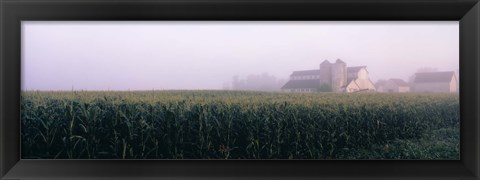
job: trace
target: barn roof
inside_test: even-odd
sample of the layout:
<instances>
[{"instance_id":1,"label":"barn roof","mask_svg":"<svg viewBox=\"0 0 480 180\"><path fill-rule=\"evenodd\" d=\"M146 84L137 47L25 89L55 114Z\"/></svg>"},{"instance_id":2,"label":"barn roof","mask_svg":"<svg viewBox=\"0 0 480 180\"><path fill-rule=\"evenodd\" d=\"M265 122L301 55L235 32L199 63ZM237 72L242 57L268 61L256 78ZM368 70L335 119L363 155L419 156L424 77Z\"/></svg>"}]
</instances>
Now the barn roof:
<instances>
[{"instance_id":1,"label":"barn roof","mask_svg":"<svg viewBox=\"0 0 480 180\"><path fill-rule=\"evenodd\" d=\"M347 83L345 84L348 84L352 81L356 79L357 79L356 75L355 77L348 77L347 79Z\"/></svg>"},{"instance_id":2,"label":"barn roof","mask_svg":"<svg viewBox=\"0 0 480 180\"><path fill-rule=\"evenodd\" d=\"M348 77L347 82L345 85L341 86L341 88L345 88L351 84L352 82L358 87L360 86L354 81L358 78L349 78Z\"/></svg>"},{"instance_id":3,"label":"barn roof","mask_svg":"<svg viewBox=\"0 0 480 180\"><path fill-rule=\"evenodd\" d=\"M347 73L356 73L362 69L362 68L366 68L366 66L356 66L354 67L348 67L347 69Z\"/></svg>"},{"instance_id":4,"label":"barn roof","mask_svg":"<svg viewBox=\"0 0 480 180\"><path fill-rule=\"evenodd\" d=\"M320 70L318 69L314 69L316 70L307 70L299 71L295 71L290 75L292 76L296 76L311 75L318 75L320 74Z\"/></svg>"},{"instance_id":5,"label":"barn roof","mask_svg":"<svg viewBox=\"0 0 480 180\"><path fill-rule=\"evenodd\" d=\"M446 72L430 72L420 73L416 73L415 76L414 82L417 83L439 82L450 82L453 76L454 76L454 72L452 71L448 71Z\"/></svg>"},{"instance_id":6,"label":"barn roof","mask_svg":"<svg viewBox=\"0 0 480 180\"><path fill-rule=\"evenodd\" d=\"M307 88L319 88L320 86L320 81L317 79L310 79L306 80L291 80L286 83L281 89L290 89Z\"/></svg>"},{"instance_id":7,"label":"barn roof","mask_svg":"<svg viewBox=\"0 0 480 180\"><path fill-rule=\"evenodd\" d=\"M409 86L408 83L407 84L404 80L400 79L389 79L398 86L402 86L405 87Z\"/></svg>"}]
</instances>

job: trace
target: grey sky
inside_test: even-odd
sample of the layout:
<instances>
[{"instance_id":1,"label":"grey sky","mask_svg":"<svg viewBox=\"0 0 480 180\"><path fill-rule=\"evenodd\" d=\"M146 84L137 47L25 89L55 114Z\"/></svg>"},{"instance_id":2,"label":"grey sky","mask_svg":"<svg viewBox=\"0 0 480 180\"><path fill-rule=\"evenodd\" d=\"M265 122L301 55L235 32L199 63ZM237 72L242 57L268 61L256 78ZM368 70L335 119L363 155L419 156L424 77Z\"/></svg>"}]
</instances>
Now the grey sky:
<instances>
[{"instance_id":1,"label":"grey sky","mask_svg":"<svg viewBox=\"0 0 480 180\"><path fill-rule=\"evenodd\" d=\"M224 83L231 82L234 75L244 77L250 74L258 74L267 73L286 80L292 71L316 69L323 60L327 59L333 62L339 58L346 62L348 66L366 65L372 81L380 79L399 78L406 80L418 69L424 67L432 67L442 71L457 71L459 64L459 30L458 21L432 22L300 22L177 22L173 21L141 22L58 22L22 21L22 89L35 90L68 90L72 89L97 90L206 89L222 89Z\"/></svg>"}]
</instances>

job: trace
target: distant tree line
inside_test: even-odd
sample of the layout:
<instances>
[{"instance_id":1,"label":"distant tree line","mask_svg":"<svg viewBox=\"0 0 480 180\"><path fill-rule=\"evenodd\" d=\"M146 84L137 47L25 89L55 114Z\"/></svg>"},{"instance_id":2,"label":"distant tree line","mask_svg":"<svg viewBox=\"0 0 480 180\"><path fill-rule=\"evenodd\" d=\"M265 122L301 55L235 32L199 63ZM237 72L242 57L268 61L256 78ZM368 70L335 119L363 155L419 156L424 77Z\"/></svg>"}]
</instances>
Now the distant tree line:
<instances>
[{"instance_id":1,"label":"distant tree line","mask_svg":"<svg viewBox=\"0 0 480 180\"><path fill-rule=\"evenodd\" d=\"M242 78L237 75L232 77L232 84L231 89L234 90L242 90L263 91L280 91L282 86L287 82L285 79L279 79L274 76L267 73L262 73L264 74L253 74L249 75L245 78Z\"/></svg>"}]
</instances>

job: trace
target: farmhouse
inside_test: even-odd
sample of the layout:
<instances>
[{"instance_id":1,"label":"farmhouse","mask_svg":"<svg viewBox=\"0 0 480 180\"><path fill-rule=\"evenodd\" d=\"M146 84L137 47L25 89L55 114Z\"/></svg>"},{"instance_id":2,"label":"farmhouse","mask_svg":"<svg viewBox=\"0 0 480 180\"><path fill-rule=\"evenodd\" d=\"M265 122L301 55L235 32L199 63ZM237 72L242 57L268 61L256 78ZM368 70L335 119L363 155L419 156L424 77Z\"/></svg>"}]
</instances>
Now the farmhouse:
<instances>
[{"instance_id":1,"label":"farmhouse","mask_svg":"<svg viewBox=\"0 0 480 180\"><path fill-rule=\"evenodd\" d=\"M416 73L414 77L413 86L413 91L416 92L457 92L458 82L454 72L452 71L448 71L446 72L434 72Z\"/></svg>"},{"instance_id":2,"label":"farmhouse","mask_svg":"<svg viewBox=\"0 0 480 180\"><path fill-rule=\"evenodd\" d=\"M377 92L410 92L410 87L408 83L401 79L393 79L393 78L381 83L377 84Z\"/></svg>"},{"instance_id":3,"label":"farmhouse","mask_svg":"<svg viewBox=\"0 0 480 180\"><path fill-rule=\"evenodd\" d=\"M344 92L373 91L375 91L375 87L368 77L368 71L366 70L366 66L347 67L346 63L339 59L337 59L335 63L331 63L327 60L322 62L319 69L309 70L295 71L290 75L290 79L281 89L288 92L312 92L321 91Z\"/></svg>"}]
</instances>

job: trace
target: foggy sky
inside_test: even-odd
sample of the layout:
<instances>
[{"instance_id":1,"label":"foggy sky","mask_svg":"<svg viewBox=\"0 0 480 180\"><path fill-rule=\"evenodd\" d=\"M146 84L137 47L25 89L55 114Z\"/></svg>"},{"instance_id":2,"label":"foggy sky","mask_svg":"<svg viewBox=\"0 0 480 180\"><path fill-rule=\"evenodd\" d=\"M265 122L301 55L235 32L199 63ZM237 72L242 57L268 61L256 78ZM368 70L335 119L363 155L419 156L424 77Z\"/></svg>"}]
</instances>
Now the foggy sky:
<instances>
[{"instance_id":1,"label":"foggy sky","mask_svg":"<svg viewBox=\"0 0 480 180\"><path fill-rule=\"evenodd\" d=\"M22 90L33 90L117 90L188 89L222 89L225 83L231 83L233 76L245 77L251 74L267 73L279 79L288 79L292 71L318 69L320 63L327 59L333 62L337 59L345 61L348 66L366 65L373 83L379 79L400 78L406 81L417 70L423 67L431 67L441 71L457 71L459 67L459 21L429 22L310 22L203 22L176 21L161 22L70 22L22 21Z\"/></svg>"}]
</instances>

